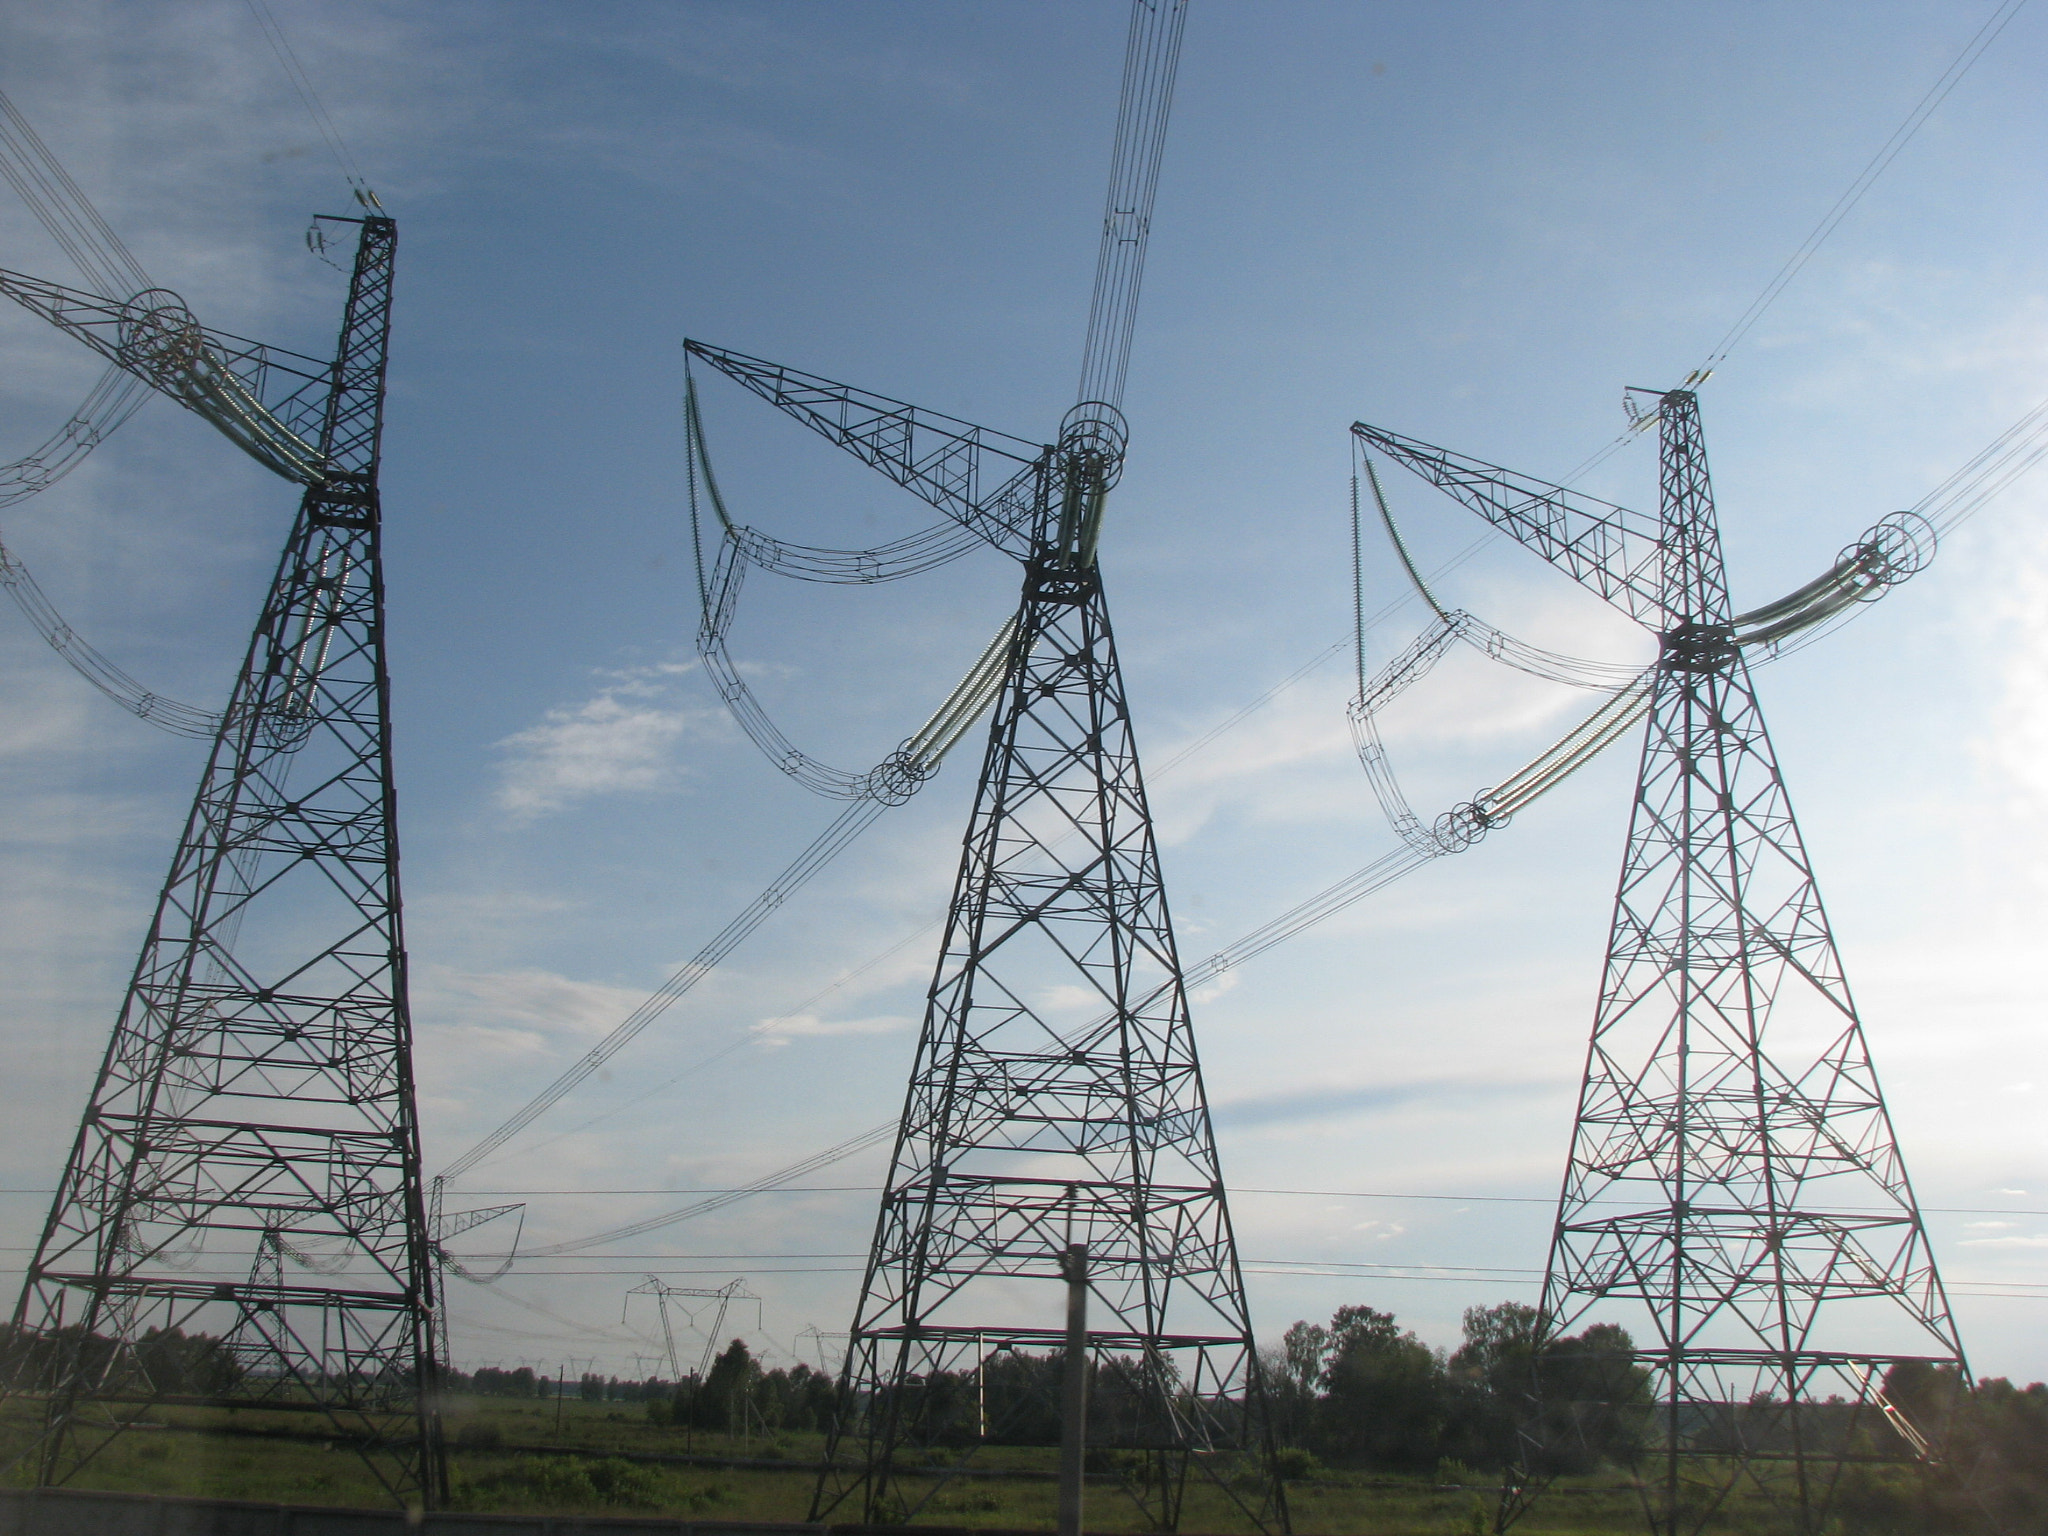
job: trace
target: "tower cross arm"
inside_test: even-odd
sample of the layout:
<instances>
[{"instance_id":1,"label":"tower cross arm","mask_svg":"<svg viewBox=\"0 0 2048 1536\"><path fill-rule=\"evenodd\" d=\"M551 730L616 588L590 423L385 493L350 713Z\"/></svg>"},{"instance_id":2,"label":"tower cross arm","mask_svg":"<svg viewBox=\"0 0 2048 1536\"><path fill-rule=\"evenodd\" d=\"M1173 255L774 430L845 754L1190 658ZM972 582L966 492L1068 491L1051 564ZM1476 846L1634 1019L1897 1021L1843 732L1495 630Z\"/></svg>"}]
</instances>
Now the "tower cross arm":
<instances>
[{"instance_id":1,"label":"tower cross arm","mask_svg":"<svg viewBox=\"0 0 2048 1536\"><path fill-rule=\"evenodd\" d=\"M1576 581L1654 631L1667 625L1660 585L1661 524L1650 516L1360 422L1352 426L1354 436L1428 481L1571 576Z\"/></svg>"},{"instance_id":2,"label":"tower cross arm","mask_svg":"<svg viewBox=\"0 0 2048 1536\"><path fill-rule=\"evenodd\" d=\"M430 1238L436 1242L445 1242L503 1216L523 1209L523 1204L507 1204L451 1213L431 1223Z\"/></svg>"},{"instance_id":3,"label":"tower cross arm","mask_svg":"<svg viewBox=\"0 0 2048 1536\"><path fill-rule=\"evenodd\" d=\"M1008 553L1023 559L1029 554L1039 466L1048 451L1040 445L923 408L691 339L684 344L687 354L717 369Z\"/></svg>"},{"instance_id":4,"label":"tower cross arm","mask_svg":"<svg viewBox=\"0 0 2048 1536\"><path fill-rule=\"evenodd\" d=\"M310 486L325 477L322 456L316 446L334 369L330 363L202 327L173 292L149 289L120 302L0 268L0 292L206 420L252 458L288 480Z\"/></svg>"}]
</instances>

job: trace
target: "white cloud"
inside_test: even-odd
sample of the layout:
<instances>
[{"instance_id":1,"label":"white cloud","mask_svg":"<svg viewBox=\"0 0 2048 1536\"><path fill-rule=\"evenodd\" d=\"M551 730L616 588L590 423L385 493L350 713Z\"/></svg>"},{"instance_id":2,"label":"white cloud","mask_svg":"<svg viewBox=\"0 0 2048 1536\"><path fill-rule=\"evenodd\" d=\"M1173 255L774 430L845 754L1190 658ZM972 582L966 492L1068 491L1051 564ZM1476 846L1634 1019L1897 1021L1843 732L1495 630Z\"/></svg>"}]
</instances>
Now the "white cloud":
<instances>
[{"instance_id":1,"label":"white cloud","mask_svg":"<svg viewBox=\"0 0 2048 1536\"><path fill-rule=\"evenodd\" d=\"M1208 982L1189 991L1188 1000L1192 1006L1200 1006L1215 1000L1236 988L1242 978L1242 973L1234 968L1221 973Z\"/></svg>"},{"instance_id":2,"label":"white cloud","mask_svg":"<svg viewBox=\"0 0 2048 1536\"><path fill-rule=\"evenodd\" d=\"M779 1048L790 1043L793 1039L888 1034L908 1028L912 1022L909 1017L888 1015L857 1019L829 1020L808 1013L762 1020L752 1027L752 1032L766 1045Z\"/></svg>"},{"instance_id":3,"label":"white cloud","mask_svg":"<svg viewBox=\"0 0 2048 1536\"><path fill-rule=\"evenodd\" d=\"M2003 591L1988 605L2004 657L2001 706L1979 752L2006 784L2009 810L2037 822L2048 818L2048 546L2030 529L2025 533L2005 534L2001 539L2008 560Z\"/></svg>"},{"instance_id":4,"label":"white cloud","mask_svg":"<svg viewBox=\"0 0 2048 1536\"><path fill-rule=\"evenodd\" d=\"M465 1054L481 1051L518 1057L545 1053L558 1042L579 1047L585 1039L606 1033L644 1001L646 991L581 981L543 970L477 972L429 965L415 971L413 982L414 1007L426 1033L440 1046L454 1044Z\"/></svg>"},{"instance_id":5,"label":"white cloud","mask_svg":"<svg viewBox=\"0 0 2048 1536\"><path fill-rule=\"evenodd\" d=\"M704 722L707 712L688 708L664 708L656 703L674 677L693 669L683 664L664 664L608 674L613 680L583 704L549 709L540 724L503 739L496 746L507 753L496 803L519 820L530 820L594 796L662 791L673 787L682 772L670 759L670 748L684 734Z\"/></svg>"},{"instance_id":6,"label":"white cloud","mask_svg":"<svg viewBox=\"0 0 2048 1536\"><path fill-rule=\"evenodd\" d=\"M1104 1008L1104 996L1098 989L1078 984L1058 983L1040 990L1037 996L1037 1007L1043 1013L1068 1013L1089 1008L1099 1012Z\"/></svg>"}]
</instances>

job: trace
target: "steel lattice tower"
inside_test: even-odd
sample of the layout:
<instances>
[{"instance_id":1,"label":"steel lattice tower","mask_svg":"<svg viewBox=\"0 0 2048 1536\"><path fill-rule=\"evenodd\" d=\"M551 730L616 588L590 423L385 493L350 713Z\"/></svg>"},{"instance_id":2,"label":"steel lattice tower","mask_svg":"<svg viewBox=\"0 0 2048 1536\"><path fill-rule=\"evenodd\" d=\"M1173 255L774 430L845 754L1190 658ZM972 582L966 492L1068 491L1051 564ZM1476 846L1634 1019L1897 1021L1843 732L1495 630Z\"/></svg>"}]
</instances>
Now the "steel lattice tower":
<instances>
[{"instance_id":1,"label":"steel lattice tower","mask_svg":"<svg viewBox=\"0 0 2048 1536\"><path fill-rule=\"evenodd\" d=\"M1191 1463L1210 1450L1256 1455L1266 1450L1250 1326L1145 794L1093 542L1093 520L1114 464L1087 430L1069 435L1048 462L1008 678L999 699L851 1341L838 1450L852 1449L850 1468L825 1479L818 1514L855 1499L871 1521L913 1501L899 1490L905 1452L966 1439L961 1390L990 1350L1055 1348L1058 1257L1067 1242L1084 1242L1109 1323L1092 1334L1099 1406L1091 1443L1139 1453L1129 1483L1159 1526L1174 1528ZM1246 1510L1263 1524L1281 1522L1277 1483L1266 1477ZM1100 1400L1112 1372L1125 1388L1120 1404Z\"/></svg>"},{"instance_id":2,"label":"steel lattice tower","mask_svg":"<svg viewBox=\"0 0 2048 1536\"><path fill-rule=\"evenodd\" d=\"M145 1404L170 1400L311 1413L359 1447L396 1501L433 1505L445 1487L431 1342L435 1300L422 1197L395 830L377 480L396 238L393 220L373 215L361 227L337 354L286 419L318 429L305 492L218 734L14 1316L15 1387L44 1396L39 1479L62 1483L92 1460ZM123 361L238 439L307 445L259 407L264 353L218 351L179 309L147 309L148 295L109 310ZM258 359L231 379L207 358Z\"/></svg>"},{"instance_id":3,"label":"steel lattice tower","mask_svg":"<svg viewBox=\"0 0 2048 1536\"><path fill-rule=\"evenodd\" d=\"M1057 446L1043 448L810 375L692 341L687 349L1020 559L1024 590L848 1352L840 1408L812 1517L853 1506L871 1524L913 1516L938 1485L907 1494L902 1474L927 1472L921 1452L1002 1438L1003 1424L978 1420L979 1368L991 1356L1056 1347L1064 1247L1086 1242L1094 1293L1112 1320L1089 1335L1097 1363L1089 1445L1120 1453L1127 1488L1157 1525L1174 1529L1191 1473L1212 1481L1262 1529L1286 1526L1265 1401L1142 778L1096 556L1102 510L1126 444L1121 414L1099 401L1070 411Z\"/></svg>"},{"instance_id":4,"label":"steel lattice tower","mask_svg":"<svg viewBox=\"0 0 2048 1536\"><path fill-rule=\"evenodd\" d=\"M1365 427L1354 429L1660 633L1660 654L1599 1000L1544 1286L1538 1350L1596 1321L1628 1327L1655 1404L1637 1426L1645 1514L1654 1532L1695 1531L1760 1499L1801 1531L1819 1531L1846 1459L1914 1455L1911 1438L1885 1421L1882 1374L1905 1359L1962 1371L1961 1347L1750 676L1742 643L1769 635L1770 611L1736 615L1729 600L1696 397L1683 389L1659 395L1661 517L1653 524L1634 513ZM1589 1404L1554 1401L1540 1363L1524 1455L1502 1503L1503 1529L1553 1475Z\"/></svg>"},{"instance_id":5,"label":"steel lattice tower","mask_svg":"<svg viewBox=\"0 0 2048 1536\"><path fill-rule=\"evenodd\" d=\"M1142 777L1096 554L1105 500L1121 473L1126 442L1121 398L1186 0L1133 0L1114 159L1079 396L1054 445L1044 447L808 374L691 341L687 350L971 529L1022 565L1024 586L841 1382L839 1408L811 1516L891 1523L914 1518L949 1477L927 1452L954 1466L977 1446L1023 1435L1020 1412L1058 1420L1057 1367L1069 1243L1083 1244L1101 1325L1088 1332L1094 1367L1087 1445L1105 1456L1152 1525L1175 1529L1190 1481L1209 1481L1257 1527L1286 1529L1264 1394Z\"/></svg>"}]
</instances>

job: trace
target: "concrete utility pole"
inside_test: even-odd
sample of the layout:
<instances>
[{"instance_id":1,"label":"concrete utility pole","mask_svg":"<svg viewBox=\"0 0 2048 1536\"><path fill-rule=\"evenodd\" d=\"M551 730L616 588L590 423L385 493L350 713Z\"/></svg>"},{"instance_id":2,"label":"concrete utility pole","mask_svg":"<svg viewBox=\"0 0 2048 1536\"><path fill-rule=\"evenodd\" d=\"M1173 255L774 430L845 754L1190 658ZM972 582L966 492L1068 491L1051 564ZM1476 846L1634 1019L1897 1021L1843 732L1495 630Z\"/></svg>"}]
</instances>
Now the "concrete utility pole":
<instances>
[{"instance_id":1,"label":"concrete utility pole","mask_svg":"<svg viewBox=\"0 0 2048 1536\"><path fill-rule=\"evenodd\" d=\"M1067 1283L1067 1306L1057 1526L1058 1536L1081 1536L1088 1386L1087 1306L1088 1294L1088 1249L1084 1243L1069 1243L1061 1257L1061 1271Z\"/></svg>"}]
</instances>

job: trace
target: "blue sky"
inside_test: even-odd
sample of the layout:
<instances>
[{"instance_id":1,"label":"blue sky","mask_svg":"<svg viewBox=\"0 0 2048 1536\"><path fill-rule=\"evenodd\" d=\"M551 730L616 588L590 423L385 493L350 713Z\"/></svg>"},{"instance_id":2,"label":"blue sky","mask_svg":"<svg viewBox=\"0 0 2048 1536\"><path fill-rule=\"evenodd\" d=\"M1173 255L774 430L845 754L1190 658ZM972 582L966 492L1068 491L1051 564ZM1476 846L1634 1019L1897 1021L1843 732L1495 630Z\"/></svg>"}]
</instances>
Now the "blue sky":
<instances>
[{"instance_id":1,"label":"blue sky","mask_svg":"<svg viewBox=\"0 0 2048 1536\"><path fill-rule=\"evenodd\" d=\"M447 1161L608 1029L764 884L833 814L758 758L696 670L679 411L687 334L1042 439L1076 380L1125 24L1121 4L278 4L277 13L402 234L385 489L405 862L429 1164ZM1163 765L1342 638L1349 611L1346 426L1357 418L1556 478L1620 430L1622 387L1671 385L1702 359L1991 11L1990 4L1354 5L1194 0L1126 401L1134 443L1102 556L1186 954L1202 956L1391 845L1345 734L1346 669L1335 653L1211 745ZM1447 1343L1464 1305L1531 1294L1562 1159L1625 822L1633 753L1620 750L1473 852L1432 867L1201 994L1196 1014L1261 1335L1362 1300ZM1930 570L1835 636L1760 676L1776 742L1978 1369L2048 1376L2048 1158L2040 922L2048 886L2048 489L2027 481L1964 527ZM2042 12L2024 10L1702 394L1737 606L1795 587L2048 394ZM479 1195L729 1187L868 1128L896 1109L972 782L967 749L597 1080L464 1182ZM241 0L15 7L0 22L0 81L153 274L215 327L324 351L342 295L298 236L347 192ZM8 609L0 613L0 1057L11 1086L0 1185L47 1189L84 1096L201 758L196 745L157 735L88 692ZM60 487L12 510L4 534L77 628L153 688L204 704L223 695L293 504L288 491L159 401ZM784 1357L848 1318L882 1160L872 1153L711 1218L454 1296L458 1357L634 1366L655 1324L619 1306L643 1271L749 1281L766 1299L758 1345ZM792 736L832 762L870 763L919 722L1011 606L1015 572L992 554L886 590L750 584L733 647ZM728 386L705 381L706 424L735 514L789 537L848 546L921 527L921 507ZM1563 728L1580 696L1455 660L1386 721L1416 803L1436 809L1500 779ZM1537 644L1624 660L1648 643L1531 556L1496 540L1446 584L1453 599ZM91 382L91 363L13 313L0 454L39 442ZM532 1194L527 1238L557 1240L665 1208L663 1195ZM1388 487L1427 562L1471 542L1469 515L1397 478ZM5 266L74 281L24 209L0 204ZM1654 457L1641 444L1602 466L1586 488L1636 506L1654 498ZM16 1263L40 1213L34 1196L4 1196L0 1229ZM1472 1270L1466 1279L1280 1271L1378 1265ZM1420 626L1412 604L1371 637L1384 659ZM1402 595L1389 558L1371 551L1370 603Z\"/></svg>"}]
</instances>

